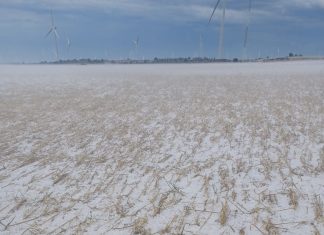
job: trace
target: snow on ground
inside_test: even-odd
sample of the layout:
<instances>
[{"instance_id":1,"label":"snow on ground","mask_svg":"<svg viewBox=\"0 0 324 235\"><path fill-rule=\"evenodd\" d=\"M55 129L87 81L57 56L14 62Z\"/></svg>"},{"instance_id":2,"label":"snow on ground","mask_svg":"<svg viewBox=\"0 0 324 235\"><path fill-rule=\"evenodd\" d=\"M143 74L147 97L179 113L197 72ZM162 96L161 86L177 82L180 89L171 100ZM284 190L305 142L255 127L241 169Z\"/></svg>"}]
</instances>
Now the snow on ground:
<instances>
[{"instance_id":1,"label":"snow on ground","mask_svg":"<svg viewBox=\"0 0 324 235\"><path fill-rule=\"evenodd\" d=\"M324 63L319 61L305 62L184 65L116 65L80 66L0 65L0 234L11 234L225 234L324 234Z\"/></svg>"}]
</instances>

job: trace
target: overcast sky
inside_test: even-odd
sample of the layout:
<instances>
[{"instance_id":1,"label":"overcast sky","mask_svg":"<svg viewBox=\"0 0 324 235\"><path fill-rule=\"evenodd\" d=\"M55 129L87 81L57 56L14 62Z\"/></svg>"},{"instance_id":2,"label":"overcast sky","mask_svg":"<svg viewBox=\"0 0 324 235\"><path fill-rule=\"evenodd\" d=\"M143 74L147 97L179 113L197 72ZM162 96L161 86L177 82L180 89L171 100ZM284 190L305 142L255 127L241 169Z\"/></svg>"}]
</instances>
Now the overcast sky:
<instances>
[{"instance_id":1,"label":"overcast sky","mask_svg":"<svg viewBox=\"0 0 324 235\"><path fill-rule=\"evenodd\" d=\"M51 25L50 11L52 8L59 35L59 46L60 58L121 58L134 57L134 48L133 39L140 38L138 56L147 58L158 57L199 56L199 37L203 36L203 56L217 57L218 40L221 10L218 10L212 23L208 26L208 19L217 0L27 0L0 0L0 62L29 62L55 59L55 46L53 37L44 38ZM324 55L324 0L252 0L252 9L248 49L248 57L285 55L291 52L308 55ZM225 54L226 58L242 57L243 49L244 33L248 18L248 0L228 0L225 29ZM68 53L67 46L67 37L72 42Z\"/></svg>"}]
</instances>

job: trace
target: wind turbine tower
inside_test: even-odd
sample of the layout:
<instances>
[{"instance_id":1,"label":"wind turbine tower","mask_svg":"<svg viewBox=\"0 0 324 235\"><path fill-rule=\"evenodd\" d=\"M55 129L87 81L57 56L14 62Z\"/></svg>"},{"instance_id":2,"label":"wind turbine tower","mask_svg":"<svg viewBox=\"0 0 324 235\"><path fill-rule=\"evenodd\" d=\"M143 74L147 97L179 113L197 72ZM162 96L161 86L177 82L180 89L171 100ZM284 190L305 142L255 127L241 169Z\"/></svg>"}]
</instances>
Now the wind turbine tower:
<instances>
[{"instance_id":1,"label":"wind turbine tower","mask_svg":"<svg viewBox=\"0 0 324 235\"><path fill-rule=\"evenodd\" d=\"M67 49L69 53L69 51L71 46L71 42L69 38L67 38Z\"/></svg>"},{"instance_id":2,"label":"wind turbine tower","mask_svg":"<svg viewBox=\"0 0 324 235\"><path fill-rule=\"evenodd\" d=\"M253 0L249 0L248 16L247 23L245 31L245 35L243 49L243 59L247 59L248 55L247 54L247 49L248 39L249 29L251 18L252 1Z\"/></svg>"},{"instance_id":3,"label":"wind turbine tower","mask_svg":"<svg viewBox=\"0 0 324 235\"><path fill-rule=\"evenodd\" d=\"M223 59L224 57L224 29L226 13L226 4L227 0L223 0L222 3L222 11L223 9L222 15L220 31L219 48L219 59Z\"/></svg>"},{"instance_id":4,"label":"wind turbine tower","mask_svg":"<svg viewBox=\"0 0 324 235\"><path fill-rule=\"evenodd\" d=\"M68 36L67 39L66 44L67 48L66 46L67 52L67 57L68 59L70 55L71 41Z\"/></svg>"},{"instance_id":5,"label":"wind turbine tower","mask_svg":"<svg viewBox=\"0 0 324 235\"><path fill-rule=\"evenodd\" d=\"M138 59L138 53L139 41L139 37L137 37L137 39L133 41L134 45L135 49L134 47L135 51L135 59Z\"/></svg>"},{"instance_id":6,"label":"wind turbine tower","mask_svg":"<svg viewBox=\"0 0 324 235\"><path fill-rule=\"evenodd\" d=\"M202 34L200 34L199 43L199 57L202 58L203 56L203 38Z\"/></svg>"},{"instance_id":7,"label":"wind turbine tower","mask_svg":"<svg viewBox=\"0 0 324 235\"><path fill-rule=\"evenodd\" d=\"M226 14L226 6L227 0L218 0L216 4L210 17L209 22L210 23L214 16L215 12L220 4L221 4L222 10L222 14L220 27L219 38L218 54L218 58L220 59L224 59L224 30Z\"/></svg>"},{"instance_id":8,"label":"wind turbine tower","mask_svg":"<svg viewBox=\"0 0 324 235\"><path fill-rule=\"evenodd\" d=\"M47 37L51 34L53 34L55 45L56 53L56 57L57 61L59 61L59 57L58 42L59 36L57 30L57 28L54 22L54 19L52 9L51 11L51 26L48 32L45 37Z\"/></svg>"}]
</instances>

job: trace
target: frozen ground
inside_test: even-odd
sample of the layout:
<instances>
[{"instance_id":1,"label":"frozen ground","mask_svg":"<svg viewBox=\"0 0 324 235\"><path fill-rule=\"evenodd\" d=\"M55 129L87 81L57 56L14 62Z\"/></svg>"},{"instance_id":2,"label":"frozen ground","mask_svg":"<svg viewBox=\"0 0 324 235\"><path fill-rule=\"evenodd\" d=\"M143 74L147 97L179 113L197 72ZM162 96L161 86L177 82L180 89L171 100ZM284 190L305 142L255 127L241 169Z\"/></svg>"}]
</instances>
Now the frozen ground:
<instances>
[{"instance_id":1,"label":"frozen ground","mask_svg":"<svg viewBox=\"0 0 324 235\"><path fill-rule=\"evenodd\" d=\"M157 65L53 66L0 66L0 234L200 234L324 234L324 63L319 62L299 62L255 64Z\"/></svg>"}]
</instances>

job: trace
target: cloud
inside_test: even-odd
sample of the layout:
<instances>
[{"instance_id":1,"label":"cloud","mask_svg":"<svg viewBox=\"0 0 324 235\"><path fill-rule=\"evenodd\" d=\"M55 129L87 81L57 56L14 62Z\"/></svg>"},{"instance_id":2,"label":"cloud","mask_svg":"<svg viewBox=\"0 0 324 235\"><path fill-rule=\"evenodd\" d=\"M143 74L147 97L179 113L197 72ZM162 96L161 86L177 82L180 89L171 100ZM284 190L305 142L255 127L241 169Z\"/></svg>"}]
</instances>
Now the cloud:
<instances>
[{"instance_id":1,"label":"cloud","mask_svg":"<svg viewBox=\"0 0 324 235\"><path fill-rule=\"evenodd\" d=\"M10 26L10 25L18 23L18 24L22 23L27 24L39 24L44 19L44 15L36 12L23 9L2 8L1 8L0 6L0 25L6 25Z\"/></svg>"},{"instance_id":2,"label":"cloud","mask_svg":"<svg viewBox=\"0 0 324 235\"><path fill-rule=\"evenodd\" d=\"M11 0L4 3L0 3L0 9L7 9L0 11L0 20L3 22L15 22L20 20L22 22L35 22L48 13L49 8L55 11L65 12L68 14L77 14L77 11L99 10L108 14L117 13L121 15L141 17L155 20L184 22L207 21L211 13L215 0L208 0L206 1L196 0L106 0L16 0ZM306 9L318 7L324 8L324 0L274 0L272 1L264 0L253 1L252 21L259 22L282 20L296 20L297 16L288 15L291 8L301 8ZM247 7L247 3L243 2L229 1L227 12L227 23L239 24L246 23L248 16ZM220 18L221 11L217 11L216 16L216 20Z\"/></svg>"},{"instance_id":3,"label":"cloud","mask_svg":"<svg viewBox=\"0 0 324 235\"><path fill-rule=\"evenodd\" d=\"M27 2L24 0L11 0L4 4L0 4L6 8L6 11L4 15L0 16L0 19L7 21L14 19L23 21L27 18L34 18L35 21L36 12L42 12L42 14L48 14L49 9L56 11L72 12L82 10L90 10L88 9L98 10L109 13L114 13L118 12L120 14L160 20L173 21L193 22L201 20L207 22L212 10L214 2L213 0L203 3L197 0L177 0L179 1L169 0L160 1L154 0L97 0L45 0L30 0ZM248 16L246 9L233 8L230 5L227 10L227 23L240 23L245 22ZM270 15L270 11L265 11L261 9L255 9L253 13L254 17L259 17L264 18ZM221 12L217 10L216 18L220 16ZM9 14L11 17L6 18ZM30 12L30 16L28 16L28 12Z\"/></svg>"},{"instance_id":4,"label":"cloud","mask_svg":"<svg viewBox=\"0 0 324 235\"><path fill-rule=\"evenodd\" d=\"M317 7L324 8L324 0L287 0L289 1L285 0L287 1L282 1L287 3L284 4L289 5L289 4L296 7L305 8L315 8Z\"/></svg>"},{"instance_id":5,"label":"cloud","mask_svg":"<svg viewBox=\"0 0 324 235\"><path fill-rule=\"evenodd\" d=\"M128 12L132 11L136 12L145 11L149 9L158 7L162 10L167 8L178 7L203 6L207 6L211 7L215 4L216 0L207 0L203 1L199 0L27 0L11 0L4 3L0 3L0 5L23 6L21 5L30 6L46 7L61 8L71 8L75 9L80 8L86 8L90 7L97 8L105 8L118 9L123 10ZM255 6L265 6L267 7L279 5L287 7L313 8L318 7L324 8L324 0L271 0L273 1L265 0L260 0L252 2ZM241 1L240 2L234 1L229 1L229 5L248 5Z\"/></svg>"}]
</instances>

